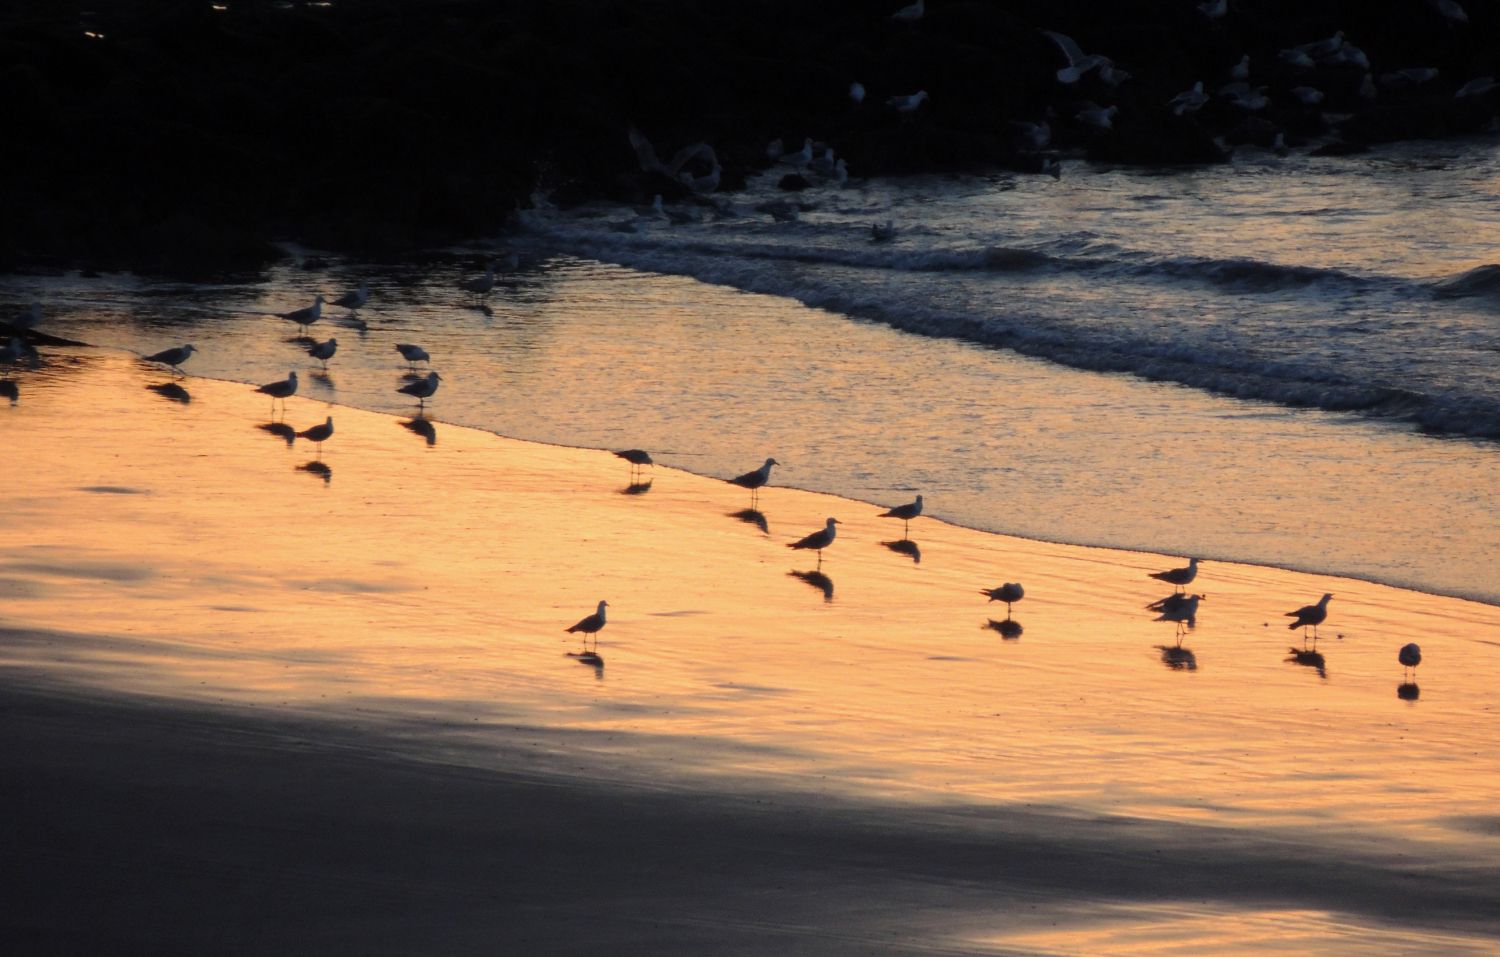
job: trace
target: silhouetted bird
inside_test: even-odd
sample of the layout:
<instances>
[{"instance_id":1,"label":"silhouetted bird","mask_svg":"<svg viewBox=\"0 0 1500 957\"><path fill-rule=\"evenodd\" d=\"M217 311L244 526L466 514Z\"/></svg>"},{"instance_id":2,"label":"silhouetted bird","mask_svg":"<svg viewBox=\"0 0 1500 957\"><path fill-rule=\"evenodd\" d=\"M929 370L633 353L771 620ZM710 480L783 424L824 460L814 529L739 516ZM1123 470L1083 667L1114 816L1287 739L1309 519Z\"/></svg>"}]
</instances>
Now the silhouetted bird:
<instances>
[{"instance_id":1,"label":"silhouetted bird","mask_svg":"<svg viewBox=\"0 0 1500 957\"><path fill-rule=\"evenodd\" d=\"M367 303L370 293L368 285L362 283L357 289L346 293L335 300L330 304L345 308L352 312L356 311Z\"/></svg>"},{"instance_id":2,"label":"silhouetted bird","mask_svg":"<svg viewBox=\"0 0 1500 957\"><path fill-rule=\"evenodd\" d=\"M1176 623L1179 645L1183 634L1185 627L1196 627L1196 612L1203 595L1188 595L1170 611L1165 611L1154 620L1159 621L1167 621Z\"/></svg>"},{"instance_id":3,"label":"silhouetted bird","mask_svg":"<svg viewBox=\"0 0 1500 957\"><path fill-rule=\"evenodd\" d=\"M466 291L481 296L490 292L495 284L495 274L496 266L492 261L487 267L483 277L461 281L460 286Z\"/></svg>"},{"instance_id":4,"label":"silhouetted bird","mask_svg":"<svg viewBox=\"0 0 1500 957\"><path fill-rule=\"evenodd\" d=\"M729 482L751 491L751 504L753 508L758 495L758 490L768 483L772 467L779 464L774 458L767 458L760 468L728 480Z\"/></svg>"},{"instance_id":5,"label":"silhouetted bird","mask_svg":"<svg viewBox=\"0 0 1500 957\"><path fill-rule=\"evenodd\" d=\"M922 18L925 12L924 0L915 0L915 2L903 7L892 14L890 20L907 23L914 22Z\"/></svg>"},{"instance_id":6,"label":"silhouetted bird","mask_svg":"<svg viewBox=\"0 0 1500 957\"><path fill-rule=\"evenodd\" d=\"M325 342L312 344L308 349L308 354L312 357L320 360L324 369L326 369L328 359L332 358L338 347L337 338L331 338Z\"/></svg>"},{"instance_id":7,"label":"silhouetted bird","mask_svg":"<svg viewBox=\"0 0 1500 957\"><path fill-rule=\"evenodd\" d=\"M144 357L145 361L156 362L168 365L181 374L180 365L188 358L197 351L194 345L186 344L179 347L175 347L164 350L149 356Z\"/></svg>"},{"instance_id":8,"label":"silhouetted bird","mask_svg":"<svg viewBox=\"0 0 1500 957\"><path fill-rule=\"evenodd\" d=\"M1184 587L1192 582L1196 578L1199 560L1195 558L1190 558L1188 566L1155 573L1148 573L1148 577L1172 584L1180 588Z\"/></svg>"},{"instance_id":9,"label":"silhouetted bird","mask_svg":"<svg viewBox=\"0 0 1500 957\"><path fill-rule=\"evenodd\" d=\"M898 506L880 514L878 517L884 517L897 518L903 520L903 537L907 536L909 529L909 521L922 513L923 505L923 496L918 494L914 502Z\"/></svg>"},{"instance_id":10,"label":"silhouetted bird","mask_svg":"<svg viewBox=\"0 0 1500 957\"><path fill-rule=\"evenodd\" d=\"M398 344L394 347L403 357L407 361L409 368L414 368L416 362L421 361L430 364L430 356L422 346L411 344Z\"/></svg>"},{"instance_id":11,"label":"silhouetted bird","mask_svg":"<svg viewBox=\"0 0 1500 957\"><path fill-rule=\"evenodd\" d=\"M1314 605L1305 606L1295 611L1286 613L1287 617L1296 619L1288 625L1289 629L1304 628L1304 642L1306 639L1305 628L1309 626L1313 627L1313 638L1315 646L1317 639L1317 628L1327 617L1327 604L1333 596L1325 593L1320 600Z\"/></svg>"},{"instance_id":12,"label":"silhouetted bird","mask_svg":"<svg viewBox=\"0 0 1500 957\"><path fill-rule=\"evenodd\" d=\"M272 409L274 413L276 399L281 401L285 410L285 399L296 393L298 388L298 381L296 371L290 371L287 379L259 386L255 392L269 395L273 401Z\"/></svg>"},{"instance_id":13,"label":"silhouetted bird","mask_svg":"<svg viewBox=\"0 0 1500 957\"><path fill-rule=\"evenodd\" d=\"M1412 672L1422 661L1421 648L1415 643L1408 643L1401 648L1397 658L1407 672ZM1404 671L1404 680L1409 676Z\"/></svg>"},{"instance_id":14,"label":"silhouetted bird","mask_svg":"<svg viewBox=\"0 0 1500 957\"><path fill-rule=\"evenodd\" d=\"M818 552L819 568L821 564L821 551L832 544L836 536L836 526L840 522L835 518L829 516L823 529L808 535L794 543L789 543L787 547L794 549L812 549Z\"/></svg>"},{"instance_id":15,"label":"silhouetted bird","mask_svg":"<svg viewBox=\"0 0 1500 957\"><path fill-rule=\"evenodd\" d=\"M430 397L436 392L441 378L438 373L432 371L423 379L409 383L398 388L398 392L419 398L419 405L425 405L425 400Z\"/></svg>"},{"instance_id":16,"label":"silhouetted bird","mask_svg":"<svg viewBox=\"0 0 1500 957\"><path fill-rule=\"evenodd\" d=\"M990 601L1001 601L1007 604L1007 616L1009 617L1012 604L1021 600L1025 595L1024 589L1020 583L1005 583L995 588L980 590L981 594L988 596Z\"/></svg>"},{"instance_id":17,"label":"silhouetted bird","mask_svg":"<svg viewBox=\"0 0 1500 957\"><path fill-rule=\"evenodd\" d=\"M321 319L321 313L324 297L318 293L313 305L285 313L278 314L280 318L294 322L304 329Z\"/></svg>"},{"instance_id":18,"label":"silhouetted bird","mask_svg":"<svg viewBox=\"0 0 1500 957\"><path fill-rule=\"evenodd\" d=\"M8 399L11 405L17 404L19 399L19 390L18 385L15 381L8 379L0 379L0 396Z\"/></svg>"},{"instance_id":19,"label":"silhouetted bird","mask_svg":"<svg viewBox=\"0 0 1500 957\"><path fill-rule=\"evenodd\" d=\"M566 629L566 633L582 633L586 643L589 636L595 636L606 625L606 614L605 610L608 605L608 601L600 600L595 613L582 619L574 625Z\"/></svg>"},{"instance_id":20,"label":"silhouetted bird","mask_svg":"<svg viewBox=\"0 0 1500 957\"><path fill-rule=\"evenodd\" d=\"M653 459L647 451L640 449L628 449L614 452L614 455L627 461L631 466L632 482L642 466L654 466Z\"/></svg>"},{"instance_id":21,"label":"silhouetted bird","mask_svg":"<svg viewBox=\"0 0 1500 957\"><path fill-rule=\"evenodd\" d=\"M314 426L295 434L299 437L315 442L318 447L318 453L321 454L321 444L332 436L334 430L331 416L328 416L324 424Z\"/></svg>"},{"instance_id":22,"label":"silhouetted bird","mask_svg":"<svg viewBox=\"0 0 1500 957\"><path fill-rule=\"evenodd\" d=\"M896 234L896 229L892 220L888 220L884 223L872 223L871 227L872 241L879 242L887 241L893 238Z\"/></svg>"}]
</instances>

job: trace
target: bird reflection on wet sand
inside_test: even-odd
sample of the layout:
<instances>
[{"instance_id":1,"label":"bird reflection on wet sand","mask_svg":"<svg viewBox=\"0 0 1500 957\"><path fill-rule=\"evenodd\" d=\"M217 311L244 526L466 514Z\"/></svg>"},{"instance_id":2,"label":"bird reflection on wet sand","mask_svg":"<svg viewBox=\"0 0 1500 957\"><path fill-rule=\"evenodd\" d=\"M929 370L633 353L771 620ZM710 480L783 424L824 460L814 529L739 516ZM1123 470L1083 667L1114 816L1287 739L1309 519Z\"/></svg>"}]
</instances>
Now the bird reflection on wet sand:
<instances>
[{"instance_id":1,"label":"bird reflection on wet sand","mask_svg":"<svg viewBox=\"0 0 1500 957\"><path fill-rule=\"evenodd\" d=\"M788 575L799 579L820 590L823 594L825 602L831 602L833 598L834 584L831 579L820 571L805 571L791 570Z\"/></svg>"},{"instance_id":2,"label":"bird reflection on wet sand","mask_svg":"<svg viewBox=\"0 0 1500 957\"><path fill-rule=\"evenodd\" d=\"M1397 691L1398 698L1407 701L1416 701L1420 696L1420 687L1415 683L1409 681L1398 686Z\"/></svg>"},{"instance_id":3,"label":"bird reflection on wet sand","mask_svg":"<svg viewBox=\"0 0 1500 957\"><path fill-rule=\"evenodd\" d=\"M257 429L267 432L285 441L289 448L296 439L296 432L293 427L283 422L271 422L255 425Z\"/></svg>"},{"instance_id":4,"label":"bird reflection on wet sand","mask_svg":"<svg viewBox=\"0 0 1500 957\"><path fill-rule=\"evenodd\" d=\"M431 420L421 416L417 416L409 420L402 421L400 425L415 434L424 438L428 446L435 445L437 436L435 426Z\"/></svg>"},{"instance_id":5,"label":"bird reflection on wet sand","mask_svg":"<svg viewBox=\"0 0 1500 957\"><path fill-rule=\"evenodd\" d=\"M1164 645L1153 646L1160 652L1161 662L1171 670L1180 670L1195 671L1197 667L1196 657L1192 651L1179 645L1170 646Z\"/></svg>"},{"instance_id":6,"label":"bird reflection on wet sand","mask_svg":"<svg viewBox=\"0 0 1500 957\"><path fill-rule=\"evenodd\" d=\"M884 541L879 543L894 552L908 556L916 563L921 563L921 552L917 543L908 539L903 539L896 541Z\"/></svg>"},{"instance_id":7,"label":"bird reflection on wet sand","mask_svg":"<svg viewBox=\"0 0 1500 957\"><path fill-rule=\"evenodd\" d=\"M654 481L649 479L642 482L634 482L621 489L621 494L630 495L639 495L644 494L650 490Z\"/></svg>"},{"instance_id":8,"label":"bird reflection on wet sand","mask_svg":"<svg viewBox=\"0 0 1500 957\"><path fill-rule=\"evenodd\" d=\"M1018 640L1023 633L1024 629L1020 623L1012 619L999 620L989 619L985 625L981 626L981 630L991 630L999 633L1002 638L1009 641Z\"/></svg>"},{"instance_id":9,"label":"bird reflection on wet sand","mask_svg":"<svg viewBox=\"0 0 1500 957\"><path fill-rule=\"evenodd\" d=\"M297 469L319 477L323 480L326 485L331 483L331 479L332 471L331 467L321 461L315 460L296 467Z\"/></svg>"},{"instance_id":10,"label":"bird reflection on wet sand","mask_svg":"<svg viewBox=\"0 0 1500 957\"><path fill-rule=\"evenodd\" d=\"M595 651L583 651L581 652L567 652L565 656L593 669L596 680L602 680L604 675L604 659Z\"/></svg>"},{"instance_id":11,"label":"bird reflection on wet sand","mask_svg":"<svg viewBox=\"0 0 1500 957\"><path fill-rule=\"evenodd\" d=\"M748 508L737 512L729 513L731 517L746 523L755 525L764 533L769 534L767 517L757 509Z\"/></svg>"},{"instance_id":12,"label":"bird reflection on wet sand","mask_svg":"<svg viewBox=\"0 0 1500 957\"><path fill-rule=\"evenodd\" d=\"M308 376L311 383L316 386L330 392L336 391L336 387L331 375L328 371L319 369L309 371Z\"/></svg>"},{"instance_id":13,"label":"bird reflection on wet sand","mask_svg":"<svg viewBox=\"0 0 1500 957\"><path fill-rule=\"evenodd\" d=\"M169 382L145 386L146 389L172 401L186 404L191 401L191 395L185 388L176 383Z\"/></svg>"},{"instance_id":14,"label":"bird reflection on wet sand","mask_svg":"<svg viewBox=\"0 0 1500 957\"><path fill-rule=\"evenodd\" d=\"M1294 664L1315 669L1320 678L1327 678L1326 660L1322 654L1316 651L1301 649L1293 646L1288 649L1288 656L1285 661Z\"/></svg>"}]
</instances>

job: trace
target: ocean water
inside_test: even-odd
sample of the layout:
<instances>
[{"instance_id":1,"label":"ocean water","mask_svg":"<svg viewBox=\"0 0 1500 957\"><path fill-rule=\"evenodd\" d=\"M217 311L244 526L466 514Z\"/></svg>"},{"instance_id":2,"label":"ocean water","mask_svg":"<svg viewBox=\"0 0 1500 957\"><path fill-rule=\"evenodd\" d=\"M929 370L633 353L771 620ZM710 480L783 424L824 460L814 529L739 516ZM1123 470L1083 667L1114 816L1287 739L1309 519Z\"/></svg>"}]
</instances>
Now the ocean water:
<instances>
[{"instance_id":1,"label":"ocean water","mask_svg":"<svg viewBox=\"0 0 1500 957\"><path fill-rule=\"evenodd\" d=\"M929 515L983 529L1064 542L1115 546L1320 571L1500 603L1500 532L1493 495L1500 444L1500 153L1490 141L1400 145L1353 159L1246 152L1227 166L1166 172L1066 163L1061 179L1009 174L870 182L778 193L773 175L710 204L672 206L673 220L619 206L533 210L521 231L432 263L390 266L329 258L307 269L302 254L263 274L192 286L122 275L6 278L5 309L40 299L49 310L44 330L145 353L191 340L203 351L186 365L191 373L257 384L300 370L306 398L409 414L396 342L422 343L445 380L428 409L436 419L554 443L603 448L648 447L660 462L727 478L774 456L784 464L772 481L892 505L923 492ZM327 375L300 350L295 327L270 315L306 305L316 291L335 295L362 282L374 287L362 331L341 325L335 308L311 332L341 342ZM520 262L482 299L457 288L499 250L517 252ZM782 222L755 207L776 201L799 204L796 219ZM889 221L896 237L874 242L869 224Z\"/></svg>"}]
</instances>

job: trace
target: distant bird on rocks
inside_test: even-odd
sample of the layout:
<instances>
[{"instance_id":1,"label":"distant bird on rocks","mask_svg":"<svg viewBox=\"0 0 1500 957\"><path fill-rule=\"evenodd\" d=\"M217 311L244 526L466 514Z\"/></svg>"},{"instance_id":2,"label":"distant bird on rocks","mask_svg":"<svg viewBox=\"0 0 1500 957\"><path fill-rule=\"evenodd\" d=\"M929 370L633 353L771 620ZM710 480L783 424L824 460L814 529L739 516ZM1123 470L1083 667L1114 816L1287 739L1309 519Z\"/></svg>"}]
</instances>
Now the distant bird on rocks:
<instances>
[{"instance_id":1,"label":"distant bird on rocks","mask_svg":"<svg viewBox=\"0 0 1500 957\"><path fill-rule=\"evenodd\" d=\"M425 406L425 400L433 395L437 390L441 377L437 372L431 370L425 378L409 383L398 388L398 392L419 398L419 406Z\"/></svg>"},{"instance_id":2,"label":"distant bird on rocks","mask_svg":"<svg viewBox=\"0 0 1500 957\"><path fill-rule=\"evenodd\" d=\"M1306 627L1311 626L1313 630L1313 638L1315 645L1317 640L1317 626L1326 620L1327 614L1327 605L1333 596L1325 593L1316 604L1302 607L1295 611L1286 613L1286 616L1296 619L1288 625L1288 629L1304 628L1304 641Z\"/></svg>"},{"instance_id":3,"label":"distant bird on rocks","mask_svg":"<svg viewBox=\"0 0 1500 957\"><path fill-rule=\"evenodd\" d=\"M903 520L903 539L907 537L909 529L909 521L922 513L923 507L923 496L919 493L913 502L894 507L878 516L882 517L897 518Z\"/></svg>"},{"instance_id":4,"label":"distant bird on rocks","mask_svg":"<svg viewBox=\"0 0 1500 957\"><path fill-rule=\"evenodd\" d=\"M408 363L409 368L414 368L416 362L421 361L430 364L430 356L423 347L413 344L398 344L394 347Z\"/></svg>"},{"instance_id":5,"label":"distant bird on rocks","mask_svg":"<svg viewBox=\"0 0 1500 957\"><path fill-rule=\"evenodd\" d=\"M1007 604L1007 618L1009 618L1012 604L1019 601L1025 596L1024 589L1020 583L1005 583L995 588L981 590L980 594L987 595L990 601L1001 601Z\"/></svg>"},{"instance_id":6,"label":"distant bird on rocks","mask_svg":"<svg viewBox=\"0 0 1500 957\"><path fill-rule=\"evenodd\" d=\"M1075 114L1075 118L1079 123L1101 131L1106 131L1113 128L1113 119L1119 112L1119 108L1114 105L1103 107L1093 104L1089 104Z\"/></svg>"},{"instance_id":7,"label":"distant bird on rocks","mask_svg":"<svg viewBox=\"0 0 1500 957\"><path fill-rule=\"evenodd\" d=\"M262 385L255 390L258 393L269 395L272 399L272 410L274 414L276 400L281 400L285 411L285 399L296 393L298 388L297 372L290 371L287 379Z\"/></svg>"},{"instance_id":8,"label":"distant bird on rocks","mask_svg":"<svg viewBox=\"0 0 1500 957\"><path fill-rule=\"evenodd\" d=\"M323 424L314 426L296 433L296 437L307 439L317 444L319 457L321 456L321 444L332 436L334 429L331 415Z\"/></svg>"},{"instance_id":9,"label":"distant bird on rocks","mask_svg":"<svg viewBox=\"0 0 1500 957\"><path fill-rule=\"evenodd\" d=\"M1171 584L1179 588L1183 588L1194 581L1197 575L1199 560L1191 557L1187 566L1154 573L1148 573L1148 577Z\"/></svg>"},{"instance_id":10,"label":"distant bird on rocks","mask_svg":"<svg viewBox=\"0 0 1500 957\"><path fill-rule=\"evenodd\" d=\"M307 350L309 355L314 358L320 360L324 369L327 369L327 361L337 352L338 344L336 337L329 340L311 345Z\"/></svg>"},{"instance_id":11,"label":"distant bird on rocks","mask_svg":"<svg viewBox=\"0 0 1500 957\"><path fill-rule=\"evenodd\" d=\"M857 106L862 104L866 96L866 90L863 84L857 81L852 81L849 87L848 94L851 101Z\"/></svg>"},{"instance_id":12,"label":"distant bird on rocks","mask_svg":"<svg viewBox=\"0 0 1500 957\"><path fill-rule=\"evenodd\" d=\"M839 522L836 518L828 517L824 528L816 532L812 533L793 543L789 543L787 547L800 550L811 549L817 551L819 569L821 565L821 551L832 544L836 536L836 527Z\"/></svg>"},{"instance_id":13,"label":"distant bird on rocks","mask_svg":"<svg viewBox=\"0 0 1500 957\"><path fill-rule=\"evenodd\" d=\"M352 312L356 311L367 303L370 295L370 290L367 284L362 283L356 290L347 292L331 303L331 305L345 308Z\"/></svg>"},{"instance_id":14,"label":"distant bird on rocks","mask_svg":"<svg viewBox=\"0 0 1500 957\"><path fill-rule=\"evenodd\" d=\"M587 641L590 636L595 636L606 624L606 614L605 610L608 606L608 601L600 600L595 613L584 618L565 630L568 634L583 633L585 644L585 650L587 650Z\"/></svg>"},{"instance_id":15,"label":"distant bird on rocks","mask_svg":"<svg viewBox=\"0 0 1500 957\"><path fill-rule=\"evenodd\" d=\"M277 314L280 318L294 322L304 329L320 320L324 297L319 293L315 298L313 305L289 312Z\"/></svg>"},{"instance_id":16,"label":"distant bird on rocks","mask_svg":"<svg viewBox=\"0 0 1500 957\"><path fill-rule=\"evenodd\" d=\"M614 455L627 461L632 467L632 482L642 466L654 466L654 462L649 452L641 449L628 449L613 452Z\"/></svg>"},{"instance_id":17,"label":"distant bird on rocks","mask_svg":"<svg viewBox=\"0 0 1500 957\"><path fill-rule=\"evenodd\" d=\"M767 458L760 468L728 480L731 483L751 491L751 503L752 509L758 496L758 490L765 486L769 481L772 467L781 464L773 458Z\"/></svg>"},{"instance_id":18,"label":"distant bird on rocks","mask_svg":"<svg viewBox=\"0 0 1500 957\"><path fill-rule=\"evenodd\" d=\"M887 241L895 237L896 233L896 229L892 220L888 220L883 223L871 223L871 231L872 241L879 242Z\"/></svg>"},{"instance_id":19,"label":"distant bird on rocks","mask_svg":"<svg viewBox=\"0 0 1500 957\"><path fill-rule=\"evenodd\" d=\"M913 113L930 97L926 90L919 90L911 94L891 96L887 98L886 104L900 113L905 114Z\"/></svg>"},{"instance_id":20,"label":"distant bird on rocks","mask_svg":"<svg viewBox=\"0 0 1500 957\"><path fill-rule=\"evenodd\" d=\"M495 285L495 278L496 264L492 262L487 265L485 273L479 278L464 280L460 282L460 287L464 290L477 296L482 296L489 293Z\"/></svg>"},{"instance_id":21,"label":"distant bird on rocks","mask_svg":"<svg viewBox=\"0 0 1500 957\"><path fill-rule=\"evenodd\" d=\"M17 405L19 398L19 390L18 385L14 380L6 379L0 379L0 397L7 398L12 406Z\"/></svg>"},{"instance_id":22,"label":"distant bird on rocks","mask_svg":"<svg viewBox=\"0 0 1500 957\"><path fill-rule=\"evenodd\" d=\"M802 148L796 151L780 155L776 160L783 165L788 165L798 168L806 167L811 161L813 157L813 141L812 137L806 137Z\"/></svg>"},{"instance_id":23,"label":"distant bird on rocks","mask_svg":"<svg viewBox=\"0 0 1500 957\"><path fill-rule=\"evenodd\" d=\"M1241 58L1229 72L1230 80L1238 82L1243 82L1248 81L1250 73L1250 56L1245 53Z\"/></svg>"},{"instance_id":24,"label":"distant bird on rocks","mask_svg":"<svg viewBox=\"0 0 1500 957\"><path fill-rule=\"evenodd\" d=\"M1323 92L1313 87L1305 86L1296 86L1289 91L1304 105L1312 106L1322 102L1324 98Z\"/></svg>"},{"instance_id":25,"label":"distant bird on rocks","mask_svg":"<svg viewBox=\"0 0 1500 957\"><path fill-rule=\"evenodd\" d=\"M1415 643L1408 643L1399 650L1398 659L1405 669L1404 681L1414 676L1414 669L1422 662L1422 655L1420 647Z\"/></svg>"},{"instance_id":26,"label":"distant bird on rocks","mask_svg":"<svg viewBox=\"0 0 1500 957\"><path fill-rule=\"evenodd\" d=\"M891 20L904 23L910 23L921 19L925 12L924 0L915 0L915 2L901 8L891 15Z\"/></svg>"},{"instance_id":27,"label":"distant bird on rocks","mask_svg":"<svg viewBox=\"0 0 1500 957\"><path fill-rule=\"evenodd\" d=\"M1058 82L1068 85L1075 84L1090 71L1100 67L1109 62L1107 58L1093 54L1084 54L1078 44L1069 36L1050 30L1040 31L1055 43L1067 61L1067 66L1057 70L1055 74Z\"/></svg>"},{"instance_id":28,"label":"distant bird on rocks","mask_svg":"<svg viewBox=\"0 0 1500 957\"><path fill-rule=\"evenodd\" d=\"M1190 89L1177 94L1168 102L1174 114L1179 116L1195 112L1208 102L1209 97L1204 91L1204 83L1200 80Z\"/></svg>"},{"instance_id":29,"label":"distant bird on rocks","mask_svg":"<svg viewBox=\"0 0 1500 957\"><path fill-rule=\"evenodd\" d=\"M182 374L180 367L184 361L197 351L194 345L189 344L167 349L143 358L147 361L165 364Z\"/></svg>"},{"instance_id":30,"label":"distant bird on rocks","mask_svg":"<svg viewBox=\"0 0 1500 957\"><path fill-rule=\"evenodd\" d=\"M1492 91L1497 87L1497 83L1493 76L1486 75L1478 77L1467 82L1454 93L1455 97L1460 98L1483 95Z\"/></svg>"}]
</instances>

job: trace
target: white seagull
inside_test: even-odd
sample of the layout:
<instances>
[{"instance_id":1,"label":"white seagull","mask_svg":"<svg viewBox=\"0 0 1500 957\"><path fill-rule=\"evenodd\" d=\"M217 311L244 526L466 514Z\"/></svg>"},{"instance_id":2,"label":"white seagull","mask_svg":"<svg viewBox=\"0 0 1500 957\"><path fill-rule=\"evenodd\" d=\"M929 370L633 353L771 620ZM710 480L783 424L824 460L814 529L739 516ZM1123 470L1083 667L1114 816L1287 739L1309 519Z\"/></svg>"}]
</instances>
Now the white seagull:
<instances>
[{"instance_id":1,"label":"white seagull","mask_svg":"<svg viewBox=\"0 0 1500 957\"><path fill-rule=\"evenodd\" d=\"M289 312L277 314L280 318L291 321L299 325L305 331L307 327L320 320L324 297L319 293L315 298L313 305Z\"/></svg>"},{"instance_id":2,"label":"white seagull","mask_svg":"<svg viewBox=\"0 0 1500 957\"><path fill-rule=\"evenodd\" d=\"M182 346L170 348L151 355L144 357L145 361L156 362L168 365L182 375L180 365L196 351L195 345L186 344Z\"/></svg>"},{"instance_id":3,"label":"white seagull","mask_svg":"<svg viewBox=\"0 0 1500 957\"><path fill-rule=\"evenodd\" d=\"M1106 58L1098 55L1084 54L1078 44L1069 36L1050 30L1040 31L1052 40L1062 52L1068 65L1056 71L1057 80L1061 83L1070 85L1078 82L1087 72L1101 66L1106 62Z\"/></svg>"},{"instance_id":4,"label":"white seagull","mask_svg":"<svg viewBox=\"0 0 1500 957\"><path fill-rule=\"evenodd\" d=\"M894 507L878 516L901 519L904 523L903 532L903 539L908 533L910 520L921 515L923 508L923 496L919 493L913 502Z\"/></svg>"},{"instance_id":5,"label":"white seagull","mask_svg":"<svg viewBox=\"0 0 1500 957\"><path fill-rule=\"evenodd\" d=\"M583 633L585 644L585 650L587 650L587 641L590 636L595 636L606 624L606 614L605 610L608 606L608 602L601 599L598 603L595 613L582 619L572 626L564 630L568 633Z\"/></svg>"},{"instance_id":6,"label":"white seagull","mask_svg":"<svg viewBox=\"0 0 1500 957\"><path fill-rule=\"evenodd\" d=\"M1178 587L1183 588L1195 580L1198 569L1199 559L1191 558L1188 565L1160 572L1148 573L1148 577L1171 584Z\"/></svg>"},{"instance_id":7,"label":"white seagull","mask_svg":"<svg viewBox=\"0 0 1500 957\"><path fill-rule=\"evenodd\" d=\"M1190 89L1177 94L1169 102L1172 112L1178 116L1195 112L1208 102L1209 97L1204 91L1204 83L1200 80Z\"/></svg>"},{"instance_id":8,"label":"white seagull","mask_svg":"<svg viewBox=\"0 0 1500 957\"><path fill-rule=\"evenodd\" d=\"M1316 647L1317 635L1317 626L1327 619L1327 604L1333 596L1325 593L1320 600L1314 605L1305 606L1294 611L1286 613L1286 617L1291 617L1296 619L1288 625L1289 629L1304 628L1304 641L1306 627L1311 626L1314 632L1313 639Z\"/></svg>"},{"instance_id":9,"label":"white seagull","mask_svg":"<svg viewBox=\"0 0 1500 957\"><path fill-rule=\"evenodd\" d=\"M812 549L818 552L818 567L821 568L821 551L832 544L836 536L836 527L839 522L836 518L828 517L824 528L808 535L793 543L789 543L787 547L794 549Z\"/></svg>"},{"instance_id":10,"label":"white seagull","mask_svg":"<svg viewBox=\"0 0 1500 957\"><path fill-rule=\"evenodd\" d=\"M924 101L930 97L926 90L920 90L911 94L887 97L886 104L900 113L907 114L911 113L918 109Z\"/></svg>"}]
</instances>

